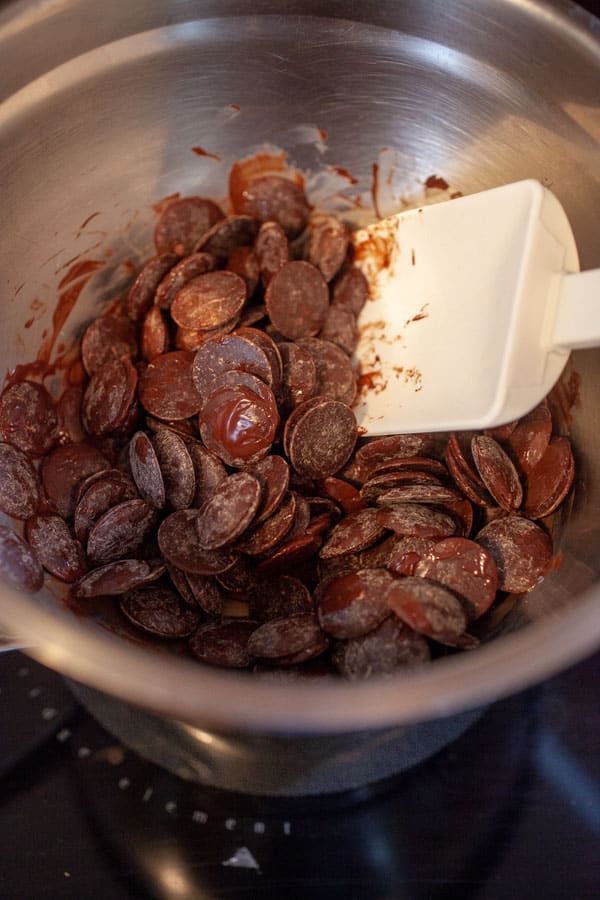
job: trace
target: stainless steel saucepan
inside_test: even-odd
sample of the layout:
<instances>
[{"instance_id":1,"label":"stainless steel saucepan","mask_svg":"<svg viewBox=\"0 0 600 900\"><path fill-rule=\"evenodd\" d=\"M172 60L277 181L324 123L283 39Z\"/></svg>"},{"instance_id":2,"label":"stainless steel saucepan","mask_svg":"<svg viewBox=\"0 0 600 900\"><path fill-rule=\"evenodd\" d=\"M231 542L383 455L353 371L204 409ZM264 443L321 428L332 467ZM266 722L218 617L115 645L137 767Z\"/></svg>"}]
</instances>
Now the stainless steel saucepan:
<instances>
[{"instance_id":1,"label":"stainless steel saucepan","mask_svg":"<svg viewBox=\"0 0 600 900\"><path fill-rule=\"evenodd\" d=\"M600 22L566 0L520 3L509 0L377 0L317 0L176 2L49 0L0 4L0 267L2 290L1 358L3 370L33 359L45 329L51 329L60 280L73 257L105 261L80 296L56 343L66 343L110 296L127 285L123 261L139 262L151 252L152 203L176 191L224 197L231 162L265 142L284 149L307 176L313 199L340 210L338 193L369 193L374 161L387 170L388 191L379 197L379 215L423 194L423 181L435 173L463 194L532 176L552 188L569 213L584 269L600 266ZM19 635L33 656L87 687L76 688L103 721L145 752L184 775L230 787L289 793L346 787L375 778L422 758L465 727L483 704L543 679L600 645L600 353L575 353L562 395L577 456L577 478L572 502L555 526L560 564L507 615L485 646L384 683L297 683L284 686L215 670L126 641L94 622L76 619L51 591L31 598L1 586L0 619L5 631ZM360 183L352 188L330 166L346 168ZM220 160L190 152L195 145L219 156Z\"/></svg>"}]
</instances>

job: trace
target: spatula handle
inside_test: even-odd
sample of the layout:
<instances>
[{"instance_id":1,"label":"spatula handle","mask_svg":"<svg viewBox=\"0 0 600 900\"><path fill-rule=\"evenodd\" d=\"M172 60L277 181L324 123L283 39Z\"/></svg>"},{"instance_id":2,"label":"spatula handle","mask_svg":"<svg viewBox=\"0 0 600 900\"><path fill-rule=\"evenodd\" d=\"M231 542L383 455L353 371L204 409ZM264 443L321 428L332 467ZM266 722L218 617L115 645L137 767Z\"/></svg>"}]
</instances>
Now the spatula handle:
<instances>
[{"instance_id":1,"label":"spatula handle","mask_svg":"<svg viewBox=\"0 0 600 900\"><path fill-rule=\"evenodd\" d=\"M579 349L600 346L600 268L583 272L570 273L563 276L560 292L558 308L551 338L552 345L564 349Z\"/></svg>"}]
</instances>

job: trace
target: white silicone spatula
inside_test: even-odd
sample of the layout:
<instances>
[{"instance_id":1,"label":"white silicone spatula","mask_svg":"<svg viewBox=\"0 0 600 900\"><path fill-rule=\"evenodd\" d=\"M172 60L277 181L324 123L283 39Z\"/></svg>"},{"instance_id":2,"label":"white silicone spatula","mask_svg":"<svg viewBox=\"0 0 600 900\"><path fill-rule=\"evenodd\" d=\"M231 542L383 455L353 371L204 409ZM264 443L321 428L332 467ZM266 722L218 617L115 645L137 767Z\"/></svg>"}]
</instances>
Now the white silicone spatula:
<instances>
[{"instance_id":1,"label":"white silicone spatula","mask_svg":"<svg viewBox=\"0 0 600 900\"><path fill-rule=\"evenodd\" d=\"M555 196L535 180L527 180L399 214L355 233L355 261L367 277L372 295L359 317L360 338L357 350L365 387L356 411L359 424L375 434L484 428L508 422L528 412L550 391L564 368L571 349L600 345L600 269L580 273L576 245L566 214Z\"/></svg>"}]
</instances>

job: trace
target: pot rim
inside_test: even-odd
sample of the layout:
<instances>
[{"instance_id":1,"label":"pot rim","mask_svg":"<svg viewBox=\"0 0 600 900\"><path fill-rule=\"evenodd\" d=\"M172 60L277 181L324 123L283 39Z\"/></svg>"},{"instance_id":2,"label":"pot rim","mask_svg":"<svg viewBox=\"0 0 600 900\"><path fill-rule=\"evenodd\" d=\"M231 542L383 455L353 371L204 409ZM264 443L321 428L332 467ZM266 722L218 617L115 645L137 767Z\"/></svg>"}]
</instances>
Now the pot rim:
<instances>
[{"instance_id":1,"label":"pot rim","mask_svg":"<svg viewBox=\"0 0 600 900\"><path fill-rule=\"evenodd\" d=\"M3 622L19 622L19 636L29 645L26 654L71 678L168 717L201 727L269 733L337 733L388 727L442 717L497 700L550 676L582 659L600 644L600 588L589 588L570 610L528 625L520 631L494 640L472 652L461 653L386 680L347 682L328 677L314 682L281 684L256 680L252 676L209 668L190 660L150 652L76 618L61 610L51 610L12 588L4 588L0 597Z\"/></svg>"}]
</instances>

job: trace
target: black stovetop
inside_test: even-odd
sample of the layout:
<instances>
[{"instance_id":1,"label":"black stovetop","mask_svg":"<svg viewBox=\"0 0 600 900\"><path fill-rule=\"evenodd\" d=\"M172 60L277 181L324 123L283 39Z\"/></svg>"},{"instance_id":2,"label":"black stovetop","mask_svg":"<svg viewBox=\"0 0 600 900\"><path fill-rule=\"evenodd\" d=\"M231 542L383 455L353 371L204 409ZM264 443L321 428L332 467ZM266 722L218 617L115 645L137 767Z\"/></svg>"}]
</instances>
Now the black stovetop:
<instances>
[{"instance_id":1,"label":"black stovetop","mask_svg":"<svg viewBox=\"0 0 600 900\"><path fill-rule=\"evenodd\" d=\"M308 799L269 799L237 795L192 785L136 757L109 735L76 703L60 677L19 654L0 654L0 897L10 900L92 900L250 898L353 900L436 900L440 898L579 900L600 896L600 654L541 686L491 706L468 732L427 762L391 780L352 793Z\"/></svg>"}]
</instances>

